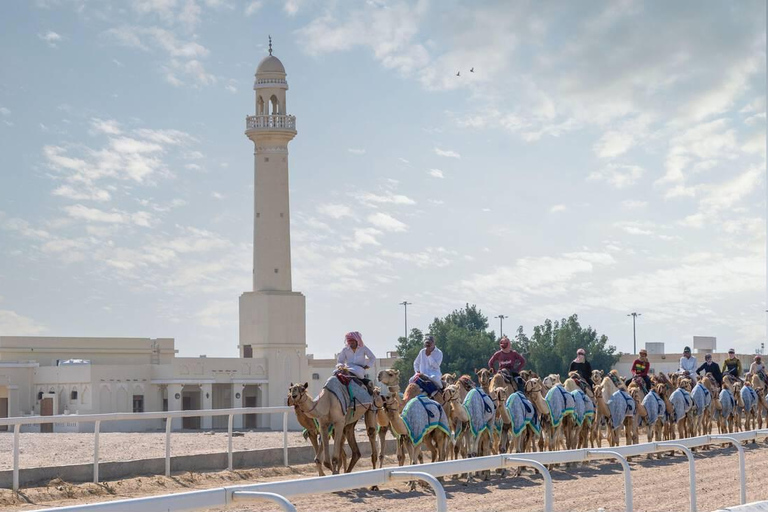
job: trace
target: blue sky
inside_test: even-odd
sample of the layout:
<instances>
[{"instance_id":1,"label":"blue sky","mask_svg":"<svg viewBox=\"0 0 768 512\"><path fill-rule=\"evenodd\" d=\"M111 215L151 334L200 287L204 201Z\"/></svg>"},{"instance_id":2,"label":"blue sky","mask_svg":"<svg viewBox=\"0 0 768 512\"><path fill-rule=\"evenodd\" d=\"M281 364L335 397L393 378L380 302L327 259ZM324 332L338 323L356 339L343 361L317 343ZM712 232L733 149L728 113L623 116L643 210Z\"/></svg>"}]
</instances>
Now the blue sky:
<instances>
[{"instance_id":1,"label":"blue sky","mask_svg":"<svg viewBox=\"0 0 768 512\"><path fill-rule=\"evenodd\" d=\"M182 355L235 355L238 337L237 298L250 288L253 184L251 144L243 134L245 116L253 113L253 72L265 53L268 33L289 74L289 113L297 116L298 134L290 146L292 237L294 288L307 296L307 351L325 357L339 350L344 332L358 329L377 354L392 350L403 329L402 299L410 300L409 324L420 328L466 303L476 303L488 316L506 315L505 332L576 313L625 352L632 349L631 311L640 311L638 341L666 341L668 351L680 350L695 335L717 335L719 348L752 352L766 335L765 2L464 2L153 0L123 2L42 0L6 2L0 21L0 147L0 335L175 337Z\"/></svg>"}]
</instances>

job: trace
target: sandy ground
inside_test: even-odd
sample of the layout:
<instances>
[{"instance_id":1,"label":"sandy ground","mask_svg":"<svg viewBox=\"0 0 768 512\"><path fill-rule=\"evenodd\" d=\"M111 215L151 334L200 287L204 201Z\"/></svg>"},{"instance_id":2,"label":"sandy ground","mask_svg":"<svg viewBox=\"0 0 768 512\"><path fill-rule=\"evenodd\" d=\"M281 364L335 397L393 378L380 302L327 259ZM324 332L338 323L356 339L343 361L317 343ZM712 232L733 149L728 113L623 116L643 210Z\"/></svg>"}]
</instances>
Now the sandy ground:
<instances>
[{"instance_id":1,"label":"sandy ground","mask_svg":"<svg viewBox=\"0 0 768 512\"><path fill-rule=\"evenodd\" d=\"M93 443L94 435L90 433L54 433L50 434L22 433L20 437L20 468L24 468L78 464L88 464L93 462ZM100 462L124 461L165 457L165 432L151 432L149 433L100 433ZM227 432L216 432L212 435L200 432L178 432L171 435L171 456L227 452ZM244 437L233 437L233 447L235 451L271 448L281 448L283 444L282 432L255 431L244 433ZM8 470L13 468L13 432L0 432L0 470ZM310 445L302 436L300 432L288 432L288 447ZM368 439L360 429L356 435L361 442Z\"/></svg>"},{"instance_id":2,"label":"sandy ground","mask_svg":"<svg viewBox=\"0 0 768 512\"><path fill-rule=\"evenodd\" d=\"M71 485L58 479L43 487L24 489L18 498L9 490L0 490L0 509L11 511L25 511L56 506L185 491L229 485L291 479L316 475L312 465L304 465L288 468L269 468L231 472L185 473L167 478L163 476L134 478L100 485L89 484ZM623 509L623 477L620 465L606 462L592 463L574 468L557 468L553 470L555 506L556 511L595 511L600 508L610 511ZM445 484L450 511L526 511L541 510L543 506L543 489L541 476L525 471L520 478L492 476L489 481L466 485L463 481L448 479ZM644 459L631 461L635 511L688 511L688 465L684 456L678 455L649 461ZM404 483L382 486L380 491L363 490L292 498L299 511L350 510L364 512L434 510L435 498L430 490L409 491ZM738 457L735 449L729 446L696 453L698 509L705 512L738 503ZM768 500L765 475L768 471L768 443L746 445L747 501ZM270 504L255 503L230 505L226 511L275 511L280 509ZM363 461L358 467L362 469L369 468L371 462Z\"/></svg>"}]
</instances>

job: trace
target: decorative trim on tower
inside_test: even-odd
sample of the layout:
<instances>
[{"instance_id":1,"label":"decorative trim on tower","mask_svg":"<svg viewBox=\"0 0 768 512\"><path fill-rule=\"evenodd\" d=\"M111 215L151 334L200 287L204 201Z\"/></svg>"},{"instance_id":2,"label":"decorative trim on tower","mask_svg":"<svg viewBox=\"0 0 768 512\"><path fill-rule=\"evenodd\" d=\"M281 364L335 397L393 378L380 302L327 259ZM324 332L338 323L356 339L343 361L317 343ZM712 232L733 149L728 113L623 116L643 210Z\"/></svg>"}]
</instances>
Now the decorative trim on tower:
<instances>
[{"instance_id":1,"label":"decorative trim on tower","mask_svg":"<svg viewBox=\"0 0 768 512\"><path fill-rule=\"evenodd\" d=\"M256 154L287 154L288 150L287 146L256 146Z\"/></svg>"}]
</instances>

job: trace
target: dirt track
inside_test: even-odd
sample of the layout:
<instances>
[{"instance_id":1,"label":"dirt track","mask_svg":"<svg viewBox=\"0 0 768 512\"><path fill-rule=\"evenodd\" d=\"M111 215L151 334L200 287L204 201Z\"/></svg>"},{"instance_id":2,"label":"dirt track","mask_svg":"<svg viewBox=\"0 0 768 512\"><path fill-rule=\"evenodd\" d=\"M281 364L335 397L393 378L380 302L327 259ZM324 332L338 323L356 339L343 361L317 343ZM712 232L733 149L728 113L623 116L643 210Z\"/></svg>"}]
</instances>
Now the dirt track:
<instances>
[{"instance_id":1,"label":"dirt track","mask_svg":"<svg viewBox=\"0 0 768 512\"><path fill-rule=\"evenodd\" d=\"M161 494L228 485L290 479L316 475L310 464L291 468L270 468L258 470L177 475L172 477L145 477L129 479L99 486L92 484L72 485L56 480L46 487L23 490L22 499L32 501L23 504L8 490L0 491L1 510L18 511L88 502ZM608 511L623 509L623 478L620 465L611 463L591 463L587 467L553 469L555 507L556 511L594 511L601 507ZM449 511L526 511L541 510L543 506L542 478L527 471L519 478L492 476L491 480L470 485L448 479L444 487L449 495ZM631 462L635 511L688 511L688 467L685 457L678 455L658 460L638 460ZM366 490L300 497L291 500L300 511L337 510L370 511L421 511L434 509L435 499L430 490L408 491L404 483L384 486L377 492ZM703 512L738 503L738 457L734 448L718 448L696 454L698 509ZM765 476L768 471L768 444L760 443L746 446L746 466L748 472L747 501L768 500L768 485ZM279 509L269 504L239 504L225 509L229 511L271 511ZM371 466L363 463L361 469Z\"/></svg>"}]
</instances>

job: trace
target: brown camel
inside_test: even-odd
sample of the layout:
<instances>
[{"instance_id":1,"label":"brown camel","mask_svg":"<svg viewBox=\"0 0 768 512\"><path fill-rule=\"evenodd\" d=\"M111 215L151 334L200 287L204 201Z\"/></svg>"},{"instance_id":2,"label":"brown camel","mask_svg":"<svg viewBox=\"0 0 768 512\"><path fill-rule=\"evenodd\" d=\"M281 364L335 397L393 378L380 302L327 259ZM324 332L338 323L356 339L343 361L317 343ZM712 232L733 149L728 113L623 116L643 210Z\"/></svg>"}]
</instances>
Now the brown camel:
<instances>
[{"instance_id":1,"label":"brown camel","mask_svg":"<svg viewBox=\"0 0 768 512\"><path fill-rule=\"evenodd\" d=\"M302 384L292 384L290 390L290 396L295 407L299 408L308 418L318 419L324 464L332 470L333 474L338 474L342 467L342 460L341 455L345 438L349 444L352 451L352 456L346 471L350 473L361 456L361 453L354 435L354 428L359 419L370 411L370 407L359 405L351 410L345 415L342 411L342 407L338 399L324 388L314 401L307 392L308 383ZM332 458L329 446L328 429L333 426L334 450ZM375 422L375 415L372 420Z\"/></svg>"},{"instance_id":2,"label":"brown camel","mask_svg":"<svg viewBox=\"0 0 768 512\"><path fill-rule=\"evenodd\" d=\"M758 399L758 406L757 415L758 429L762 429L763 421L763 410L768 414L768 400L767 396L768 392L768 376L763 372L758 372L752 376L751 381L752 388L756 391Z\"/></svg>"},{"instance_id":3,"label":"brown camel","mask_svg":"<svg viewBox=\"0 0 768 512\"><path fill-rule=\"evenodd\" d=\"M468 450L469 420L468 412L463 405L463 400L466 395L466 391L458 384L453 384L446 387L444 391L444 406L449 422L452 434L452 440L453 448L449 454L453 459L458 459L460 454L464 458L466 458Z\"/></svg>"},{"instance_id":4,"label":"brown camel","mask_svg":"<svg viewBox=\"0 0 768 512\"><path fill-rule=\"evenodd\" d=\"M532 377L526 381L524 392L526 396L533 404L541 420L542 432L538 442L539 451L544 451L545 443L548 451L552 451L556 449L553 438L553 428L549 408L542 393L543 389L541 382L538 378Z\"/></svg>"},{"instance_id":5,"label":"brown camel","mask_svg":"<svg viewBox=\"0 0 768 512\"><path fill-rule=\"evenodd\" d=\"M315 455L314 461L316 464L319 476L326 476L323 470L322 457L322 445L319 439L320 433L314 419L306 415L294 401L290 393L290 388L287 400L287 406L293 406L298 422L307 432L307 437L312 445ZM343 451L342 455L346 455Z\"/></svg>"}]
</instances>

